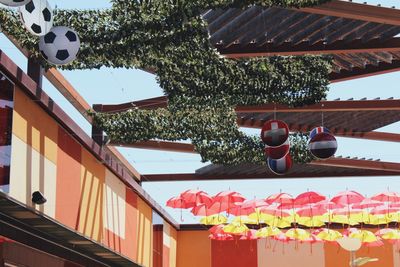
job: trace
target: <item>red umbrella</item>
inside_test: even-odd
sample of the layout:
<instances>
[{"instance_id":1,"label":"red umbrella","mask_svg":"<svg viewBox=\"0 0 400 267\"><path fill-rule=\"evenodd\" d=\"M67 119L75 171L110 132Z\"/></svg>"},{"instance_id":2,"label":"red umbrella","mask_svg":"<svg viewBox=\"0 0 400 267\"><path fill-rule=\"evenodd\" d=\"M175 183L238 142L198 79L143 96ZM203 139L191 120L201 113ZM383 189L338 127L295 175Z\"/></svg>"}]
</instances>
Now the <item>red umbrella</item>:
<instances>
[{"instance_id":1,"label":"red umbrella","mask_svg":"<svg viewBox=\"0 0 400 267\"><path fill-rule=\"evenodd\" d=\"M348 205L361 202L365 197L358 193L359 192L351 191L345 191L337 194L336 196L331 199L331 202L333 202L337 204Z\"/></svg>"},{"instance_id":2,"label":"red umbrella","mask_svg":"<svg viewBox=\"0 0 400 267\"><path fill-rule=\"evenodd\" d=\"M400 197L397 193L388 191L386 192L380 193L375 195L370 199L383 202L400 202Z\"/></svg>"},{"instance_id":3,"label":"red umbrella","mask_svg":"<svg viewBox=\"0 0 400 267\"><path fill-rule=\"evenodd\" d=\"M210 239L222 241L229 241L234 240L233 236L229 234L224 233L222 234L210 234L209 237Z\"/></svg>"},{"instance_id":4,"label":"red umbrella","mask_svg":"<svg viewBox=\"0 0 400 267\"><path fill-rule=\"evenodd\" d=\"M306 192L298 195L294 200L294 204L297 205L303 205L315 203L322 201L326 199L326 197L316 192L310 191L311 192Z\"/></svg>"},{"instance_id":5,"label":"red umbrella","mask_svg":"<svg viewBox=\"0 0 400 267\"><path fill-rule=\"evenodd\" d=\"M400 211L400 207L396 208L389 208L384 206L380 206L373 209L372 209L370 213L373 215L383 215L391 213L396 213Z\"/></svg>"},{"instance_id":6,"label":"red umbrella","mask_svg":"<svg viewBox=\"0 0 400 267\"><path fill-rule=\"evenodd\" d=\"M282 209L280 209L276 207L262 207L264 208L260 208L260 213L263 213L275 216L276 217L289 217L290 215L291 214Z\"/></svg>"},{"instance_id":7,"label":"red umbrella","mask_svg":"<svg viewBox=\"0 0 400 267\"><path fill-rule=\"evenodd\" d=\"M212 201L212 199L206 192L198 190L186 190L186 191L180 194L180 196L188 205L192 205L196 206L202 204L210 205Z\"/></svg>"},{"instance_id":8,"label":"red umbrella","mask_svg":"<svg viewBox=\"0 0 400 267\"><path fill-rule=\"evenodd\" d=\"M246 200L245 199L240 193L232 191L223 191L214 196L212 205L216 204L214 203L219 203L220 208L219 210L220 212L229 210L231 208L235 207L237 203L241 203Z\"/></svg>"},{"instance_id":9,"label":"red umbrella","mask_svg":"<svg viewBox=\"0 0 400 267\"><path fill-rule=\"evenodd\" d=\"M311 207L304 207L306 208L299 209L295 212L301 217L311 217L325 215L323 214L327 213L327 209L321 209L323 208L318 209Z\"/></svg>"},{"instance_id":10,"label":"red umbrella","mask_svg":"<svg viewBox=\"0 0 400 267\"><path fill-rule=\"evenodd\" d=\"M337 204L328 200L326 200L313 204L313 208L318 209L324 209L331 210L345 207L345 206L341 204Z\"/></svg>"},{"instance_id":11,"label":"red umbrella","mask_svg":"<svg viewBox=\"0 0 400 267\"><path fill-rule=\"evenodd\" d=\"M248 215L255 212L255 208L251 207L243 207L242 204L239 204L233 207L228 210L227 211L228 214L231 214L237 216L243 216Z\"/></svg>"},{"instance_id":12,"label":"red umbrella","mask_svg":"<svg viewBox=\"0 0 400 267\"><path fill-rule=\"evenodd\" d=\"M178 196L179 197L173 197L167 201L166 206L173 208L179 208L183 209L192 208L195 206L194 203L189 203L185 202L182 198Z\"/></svg>"},{"instance_id":13,"label":"red umbrella","mask_svg":"<svg viewBox=\"0 0 400 267\"><path fill-rule=\"evenodd\" d=\"M290 194L284 193L278 193L280 194L275 194L268 197L264 200L269 204L277 203L280 204L293 204L294 199L293 198Z\"/></svg>"},{"instance_id":14,"label":"red umbrella","mask_svg":"<svg viewBox=\"0 0 400 267\"><path fill-rule=\"evenodd\" d=\"M251 229L248 231L247 231L241 235L240 240L256 240L260 238L258 236L257 238L256 232L257 234L257 230Z\"/></svg>"},{"instance_id":15,"label":"red umbrella","mask_svg":"<svg viewBox=\"0 0 400 267\"><path fill-rule=\"evenodd\" d=\"M400 203L390 203L389 206L391 208L399 208L400 207Z\"/></svg>"},{"instance_id":16,"label":"red umbrella","mask_svg":"<svg viewBox=\"0 0 400 267\"><path fill-rule=\"evenodd\" d=\"M216 225L210 228L209 230L211 233L212 234L224 234L225 232L224 233L223 228L226 226L222 224L219 225Z\"/></svg>"},{"instance_id":17,"label":"red umbrella","mask_svg":"<svg viewBox=\"0 0 400 267\"><path fill-rule=\"evenodd\" d=\"M214 205L208 206L204 204L200 204L202 205L195 206L190 212L197 216L208 216L220 213L220 211L218 205L212 204Z\"/></svg>"},{"instance_id":18,"label":"red umbrella","mask_svg":"<svg viewBox=\"0 0 400 267\"><path fill-rule=\"evenodd\" d=\"M383 205L383 203L379 201L374 200L367 198L366 198L359 203L354 204L352 207L354 209L359 209L372 208L377 207Z\"/></svg>"}]
</instances>

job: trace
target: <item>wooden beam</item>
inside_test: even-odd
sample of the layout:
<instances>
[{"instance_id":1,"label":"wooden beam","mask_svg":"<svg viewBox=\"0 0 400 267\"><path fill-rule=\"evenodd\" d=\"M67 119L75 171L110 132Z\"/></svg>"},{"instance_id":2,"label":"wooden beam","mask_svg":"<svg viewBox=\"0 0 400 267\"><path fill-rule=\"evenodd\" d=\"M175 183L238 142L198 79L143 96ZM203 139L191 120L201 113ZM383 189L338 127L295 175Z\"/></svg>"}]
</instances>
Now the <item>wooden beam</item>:
<instances>
[{"instance_id":1,"label":"wooden beam","mask_svg":"<svg viewBox=\"0 0 400 267\"><path fill-rule=\"evenodd\" d=\"M400 9L380 7L364 4L355 3L348 1L333 0L333 1L317 6L312 7L308 8L302 8L301 11L316 14L339 17L366 21L400 26Z\"/></svg>"},{"instance_id":2,"label":"wooden beam","mask_svg":"<svg viewBox=\"0 0 400 267\"><path fill-rule=\"evenodd\" d=\"M385 111L400 110L400 99L386 99L382 100L346 100L322 101L319 103L311 105L293 108L285 105L275 104L268 104L253 106L239 106L235 109L237 113L269 113L274 112L281 113L279 112L290 113L313 112L322 112L320 111L329 112L356 111Z\"/></svg>"},{"instance_id":3,"label":"wooden beam","mask_svg":"<svg viewBox=\"0 0 400 267\"><path fill-rule=\"evenodd\" d=\"M353 69L349 70L343 70L338 73L332 72L329 76L331 83L347 81L355 79L364 78L372 76L385 74L400 71L400 60L395 60L390 63L385 62L381 62L378 66L370 65L365 66L365 68L354 67Z\"/></svg>"},{"instance_id":4,"label":"wooden beam","mask_svg":"<svg viewBox=\"0 0 400 267\"><path fill-rule=\"evenodd\" d=\"M368 160L364 160L345 158L329 158L331 159L324 160L314 161L308 164L319 166L330 166L337 167L354 168L368 170L387 171L391 172L398 173L397 175L400 175L400 163L386 162Z\"/></svg>"},{"instance_id":5,"label":"wooden beam","mask_svg":"<svg viewBox=\"0 0 400 267\"><path fill-rule=\"evenodd\" d=\"M367 43L363 43L362 40L357 40L350 43L346 42L343 40L338 41L331 44L326 44L325 42L321 41L311 46L307 40L297 45L293 45L289 43L285 43L279 46L272 43L266 43L265 45L261 46L255 43L251 43L245 46L239 45L232 45L225 48L224 45L216 45L216 47L221 54L228 58L245 58L250 57L273 56L280 55L284 56L291 55L320 54L333 54L356 53L396 52L400 50L400 38L392 38L385 41L377 40L373 40Z\"/></svg>"},{"instance_id":6,"label":"wooden beam","mask_svg":"<svg viewBox=\"0 0 400 267\"><path fill-rule=\"evenodd\" d=\"M194 146L191 144L163 141L142 141L144 142L139 142L131 144L124 144L112 142L110 144L111 146L124 147L143 149L148 149L152 150L165 151L172 152L189 153L196 154L197 152L195 150Z\"/></svg>"},{"instance_id":7,"label":"wooden beam","mask_svg":"<svg viewBox=\"0 0 400 267\"><path fill-rule=\"evenodd\" d=\"M97 104L93 105L96 106L96 111L101 112L107 113L120 112L128 110L133 108L146 109L152 109L163 108L167 107L168 101L167 97L165 96L162 96L158 97L147 99L119 104L113 105L107 105Z\"/></svg>"}]
</instances>

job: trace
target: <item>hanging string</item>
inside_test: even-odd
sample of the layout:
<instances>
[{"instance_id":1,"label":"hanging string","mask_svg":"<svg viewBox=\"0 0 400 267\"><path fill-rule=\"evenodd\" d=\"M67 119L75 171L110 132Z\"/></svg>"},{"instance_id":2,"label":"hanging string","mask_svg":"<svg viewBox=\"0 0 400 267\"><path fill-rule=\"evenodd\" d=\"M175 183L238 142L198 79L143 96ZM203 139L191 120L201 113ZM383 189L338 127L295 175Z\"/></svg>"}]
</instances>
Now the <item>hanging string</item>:
<instances>
[{"instance_id":1,"label":"hanging string","mask_svg":"<svg viewBox=\"0 0 400 267\"><path fill-rule=\"evenodd\" d=\"M274 120L276 120L276 114L277 112L276 103L274 103Z\"/></svg>"},{"instance_id":2,"label":"hanging string","mask_svg":"<svg viewBox=\"0 0 400 267\"><path fill-rule=\"evenodd\" d=\"M324 127L324 114L323 107L324 109L324 104L321 104L321 117L322 125L321 123L322 127Z\"/></svg>"}]
</instances>

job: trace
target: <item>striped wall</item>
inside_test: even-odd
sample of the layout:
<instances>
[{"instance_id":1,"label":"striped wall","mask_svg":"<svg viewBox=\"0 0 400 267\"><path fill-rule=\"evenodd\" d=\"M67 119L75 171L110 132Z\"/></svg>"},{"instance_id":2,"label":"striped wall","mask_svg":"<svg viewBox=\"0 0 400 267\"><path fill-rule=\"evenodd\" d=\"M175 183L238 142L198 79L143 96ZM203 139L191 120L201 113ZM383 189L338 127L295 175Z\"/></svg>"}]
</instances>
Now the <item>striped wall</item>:
<instances>
[{"instance_id":1,"label":"striped wall","mask_svg":"<svg viewBox=\"0 0 400 267\"><path fill-rule=\"evenodd\" d=\"M60 222L66 226L77 231L94 240L100 242L140 264L147 267L153 267L153 243L152 210L143 200L83 147L50 116L20 90L16 88L14 99L13 124L11 154L10 181L10 189L9 194L14 198L35 208ZM165 257L161 267L176 267L176 232L168 223L164 223L163 246L163 252ZM31 193L38 190L43 193L48 201L43 205L34 205L31 201Z\"/></svg>"},{"instance_id":2,"label":"striped wall","mask_svg":"<svg viewBox=\"0 0 400 267\"><path fill-rule=\"evenodd\" d=\"M216 241L208 239L208 231L200 230L202 231L179 231L178 236L177 267L251 267L343 267L349 266L349 252L345 251L336 245L327 243L309 244L302 244L294 242L286 243L268 239L264 239L252 241L242 241L238 240L230 241ZM378 258L379 262L372 262L365 265L367 267L400 267L400 248L386 243L383 247L370 248L364 247L357 253L357 257L365 257Z\"/></svg>"}]
</instances>

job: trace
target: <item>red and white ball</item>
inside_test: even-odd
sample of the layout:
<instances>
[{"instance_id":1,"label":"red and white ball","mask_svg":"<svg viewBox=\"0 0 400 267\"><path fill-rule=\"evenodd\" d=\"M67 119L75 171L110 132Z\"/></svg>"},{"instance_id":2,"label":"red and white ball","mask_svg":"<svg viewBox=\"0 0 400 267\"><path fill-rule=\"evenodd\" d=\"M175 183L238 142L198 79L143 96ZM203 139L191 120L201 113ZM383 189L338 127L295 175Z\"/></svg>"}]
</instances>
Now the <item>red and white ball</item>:
<instances>
[{"instance_id":1,"label":"red and white ball","mask_svg":"<svg viewBox=\"0 0 400 267\"><path fill-rule=\"evenodd\" d=\"M265 154L267 158L275 159L279 159L284 157L285 155L289 153L290 148L289 139L287 139L285 143L281 145L276 147L272 147L267 145L265 145Z\"/></svg>"},{"instance_id":2,"label":"red and white ball","mask_svg":"<svg viewBox=\"0 0 400 267\"><path fill-rule=\"evenodd\" d=\"M267 145L271 147L275 147L279 146L283 144L287 141L289 134L289 130L288 125L284 122L280 120L270 120L266 122L265 123L261 131L261 138L263 142Z\"/></svg>"}]
</instances>

